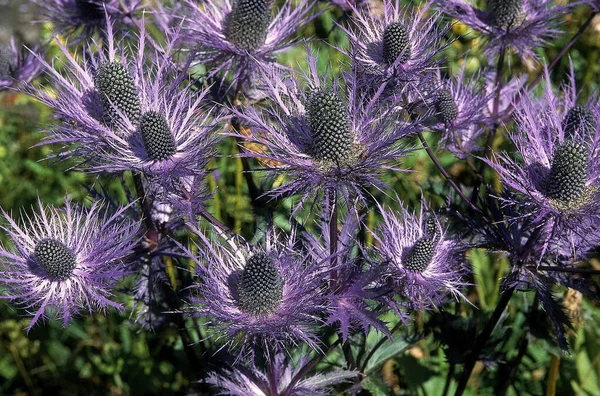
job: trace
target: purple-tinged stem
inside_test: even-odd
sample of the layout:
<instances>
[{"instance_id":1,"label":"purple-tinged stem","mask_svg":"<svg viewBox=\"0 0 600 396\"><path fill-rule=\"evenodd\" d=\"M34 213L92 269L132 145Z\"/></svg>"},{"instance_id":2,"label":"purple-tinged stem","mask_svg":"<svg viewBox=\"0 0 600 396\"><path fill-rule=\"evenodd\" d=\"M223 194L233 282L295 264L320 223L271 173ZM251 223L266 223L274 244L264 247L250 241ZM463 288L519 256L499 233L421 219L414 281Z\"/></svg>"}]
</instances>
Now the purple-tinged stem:
<instances>
[{"instance_id":1,"label":"purple-tinged stem","mask_svg":"<svg viewBox=\"0 0 600 396\"><path fill-rule=\"evenodd\" d=\"M329 225L330 254L330 266L331 270L330 275L330 288L333 293L339 288L338 282L337 259L338 231L338 218L337 197L337 193L334 189L328 193L329 205L331 213Z\"/></svg>"},{"instance_id":2,"label":"purple-tinged stem","mask_svg":"<svg viewBox=\"0 0 600 396\"><path fill-rule=\"evenodd\" d=\"M483 214L480 209L475 206L465 195L462 191L456 184L451 177L443 167L435 155L425 139L422 132L418 132L418 137L429 156L435 165L455 191L456 191L463 201L469 205L470 208L484 216L484 220L488 221Z\"/></svg>"}]
</instances>

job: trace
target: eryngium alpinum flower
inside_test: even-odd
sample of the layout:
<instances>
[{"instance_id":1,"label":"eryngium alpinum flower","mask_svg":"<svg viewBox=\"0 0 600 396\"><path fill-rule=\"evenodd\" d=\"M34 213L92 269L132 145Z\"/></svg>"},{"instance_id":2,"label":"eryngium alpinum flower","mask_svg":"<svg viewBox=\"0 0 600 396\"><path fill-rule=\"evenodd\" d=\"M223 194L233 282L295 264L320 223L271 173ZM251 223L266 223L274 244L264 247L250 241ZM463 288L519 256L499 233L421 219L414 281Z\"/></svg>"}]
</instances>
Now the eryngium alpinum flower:
<instances>
[{"instance_id":1,"label":"eryngium alpinum flower","mask_svg":"<svg viewBox=\"0 0 600 396\"><path fill-rule=\"evenodd\" d=\"M207 90L194 92L190 86L183 83L185 75L177 71L172 59L168 55L145 52L146 35L143 30L135 47L126 46L125 42L115 43L111 23L107 30L105 49L90 46L85 64L81 65L57 39L58 44L67 60L62 73L43 61L54 85L57 95L49 95L41 89L30 89L35 96L54 110L55 115L61 122L48 132L50 136L44 143L57 143L70 146L68 150L58 154L58 158L82 157L88 170L94 172L118 172L129 170L141 171L149 178L163 185L171 186L177 183L177 178L202 174L216 140L213 130L214 121L211 113L204 105ZM166 43L165 54L173 52L172 43Z\"/></svg>"},{"instance_id":2,"label":"eryngium alpinum flower","mask_svg":"<svg viewBox=\"0 0 600 396\"><path fill-rule=\"evenodd\" d=\"M9 44L0 43L0 91L18 84L27 83L37 76L41 70L41 64L32 53L37 51L37 47L33 49L32 52L22 49L17 46L15 39L12 36Z\"/></svg>"},{"instance_id":3,"label":"eryngium alpinum flower","mask_svg":"<svg viewBox=\"0 0 600 396\"><path fill-rule=\"evenodd\" d=\"M46 22L51 22L56 30L58 34L66 36L72 40L72 44L78 43L83 40L91 39L94 34L101 33L105 30L107 22L107 16L119 27L124 24L130 24L132 15L143 7L142 0L34 0L35 4L39 6L43 15L47 18Z\"/></svg>"},{"instance_id":4,"label":"eryngium alpinum flower","mask_svg":"<svg viewBox=\"0 0 600 396\"><path fill-rule=\"evenodd\" d=\"M386 185L377 178L387 169L392 169L393 164L408 151L400 140L413 130L413 125L399 123L389 107L383 107L380 98L383 88L373 95L367 96L359 91L355 73L344 76L344 87L338 79L328 86L328 75L320 76L317 71L316 58L308 51L309 71L303 76L308 87L303 87L297 78L288 80L273 70L262 75L263 88L271 100L271 106L262 109L248 108L242 112L234 110L243 125L251 129L251 135L240 134L239 137L258 144L259 149L249 150L241 155L257 158L267 164L268 173L275 175L286 174L290 179L268 193L275 196L303 193L302 202L317 192L328 189L338 191L347 198L351 195L362 195L363 186L374 186L383 189Z\"/></svg>"},{"instance_id":5,"label":"eryngium alpinum flower","mask_svg":"<svg viewBox=\"0 0 600 396\"><path fill-rule=\"evenodd\" d=\"M140 223L125 218L126 206L111 214L97 202L88 209L76 207L68 200L62 209L44 207L40 200L39 212L28 217L21 226L7 214L3 212L7 225L2 227L12 241L12 247L0 247L0 284L4 289L4 298L17 303L33 315L28 332L40 318L44 319L47 313L61 319L66 327L73 315L85 310L91 313L97 310L105 311L109 307L124 309L121 305L111 300L111 291L116 281L127 274L126 265L127 257L136 245Z\"/></svg>"},{"instance_id":6,"label":"eryngium alpinum flower","mask_svg":"<svg viewBox=\"0 0 600 396\"><path fill-rule=\"evenodd\" d=\"M376 242L374 250L380 259L388 265L389 276L387 280L394 288L395 294L401 298L390 299L390 303L393 307L397 305L404 306L411 310L429 309L440 305L447 295L464 298L460 289L467 284L463 279L467 268L463 265L465 248L460 242L447 238L440 222L433 213L425 213L427 209L424 202L419 213L412 214L403 208L395 213L379 207L384 222L373 235Z\"/></svg>"},{"instance_id":7,"label":"eryngium alpinum flower","mask_svg":"<svg viewBox=\"0 0 600 396\"><path fill-rule=\"evenodd\" d=\"M428 4L419 9L411 11L400 6L398 1L384 0L384 7L383 12L370 12L366 10L355 10L355 16L350 28L341 27L348 35L351 45L349 55L358 71L360 78L367 87L377 86L383 81L392 81L396 90L403 90L409 88L415 88L427 72L431 71L435 65L433 57L445 48L442 43L447 29L439 29L439 13L429 14L429 8Z\"/></svg>"},{"instance_id":8,"label":"eryngium alpinum flower","mask_svg":"<svg viewBox=\"0 0 600 396\"><path fill-rule=\"evenodd\" d=\"M201 63L206 63L210 65L212 75L222 70L233 74L235 81L248 81L257 67L269 64L276 65L274 54L286 50L296 43L289 39L297 30L309 22L314 16L309 16L309 12L314 5L313 1L302 0L298 3L287 1L276 11L272 9L272 0L218 0L201 4L195 1L186 0L189 9L184 21L184 33L181 38L196 50L196 59Z\"/></svg>"},{"instance_id":9,"label":"eryngium alpinum flower","mask_svg":"<svg viewBox=\"0 0 600 396\"><path fill-rule=\"evenodd\" d=\"M494 55L504 50L512 49L522 57L528 57L537 58L535 50L545 44L560 33L558 27L560 20L578 1L565 5L556 5L554 0L488 0L486 9L479 9L475 6L476 0L434 0L441 12L459 20L481 34L485 39L485 53Z\"/></svg>"},{"instance_id":10,"label":"eryngium alpinum flower","mask_svg":"<svg viewBox=\"0 0 600 396\"><path fill-rule=\"evenodd\" d=\"M317 313L323 311L323 303L318 290L319 269L318 264L293 249L296 242L293 234L284 242L278 240L274 230L267 233L264 247L254 247L240 241L228 240L209 241L198 229L196 233L203 243L197 246L198 253L195 257L188 253L196 261L198 278L192 302L198 304L190 307L193 316L212 317L210 323L216 332L216 337L242 353L248 352L256 344L260 345L268 354L273 351L282 351L286 344L304 342L314 348L318 347L313 327L317 322Z\"/></svg>"},{"instance_id":11,"label":"eryngium alpinum flower","mask_svg":"<svg viewBox=\"0 0 600 396\"><path fill-rule=\"evenodd\" d=\"M269 364L266 371L261 370L253 364L249 367L241 366L236 367L232 370L225 370L220 376L213 372L209 377L207 382L222 390L222 394L238 396L292 395L302 395L323 396L331 394L327 387L350 380L359 374L355 371L336 370L323 374L316 374L312 376L304 376L294 383L291 382L301 371L309 361L309 355L303 355L294 363L283 353L278 353Z\"/></svg>"},{"instance_id":12,"label":"eryngium alpinum flower","mask_svg":"<svg viewBox=\"0 0 600 396\"><path fill-rule=\"evenodd\" d=\"M600 197L598 186L600 179L598 119L600 118L600 106L597 96L593 96L585 103L578 104L574 76L572 72L568 83L563 86L559 95L554 94L549 77L546 71L544 96L540 99L524 96L515 112L517 128L510 136L517 149L519 160L507 153L499 154L496 162L488 161L499 174L505 186L519 194L509 199L528 205L530 209L528 215L533 217L536 222L549 222L560 237L568 237L562 231L568 229L580 234L592 224L596 224L600 214Z\"/></svg>"}]
</instances>

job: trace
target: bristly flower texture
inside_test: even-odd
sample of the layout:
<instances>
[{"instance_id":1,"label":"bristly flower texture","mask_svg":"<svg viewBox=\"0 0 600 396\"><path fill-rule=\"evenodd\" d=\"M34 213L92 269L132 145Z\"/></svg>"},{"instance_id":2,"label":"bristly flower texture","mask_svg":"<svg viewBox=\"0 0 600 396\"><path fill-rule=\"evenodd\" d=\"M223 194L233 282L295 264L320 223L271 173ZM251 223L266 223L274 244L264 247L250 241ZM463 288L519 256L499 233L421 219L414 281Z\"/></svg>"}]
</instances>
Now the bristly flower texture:
<instances>
[{"instance_id":1,"label":"bristly flower texture","mask_svg":"<svg viewBox=\"0 0 600 396\"><path fill-rule=\"evenodd\" d=\"M84 54L85 62L81 65L57 39L57 42L67 60L63 74L56 70L49 63L43 62L54 83L56 95L48 95L40 89L29 89L33 94L54 110L55 117L63 121L48 132L50 136L43 144L57 143L70 146L69 150L58 154L59 159L79 156L85 159L86 170L93 172L119 172L131 170L143 173L150 179L167 188L178 185L180 177L192 177L203 173L217 139L214 129L216 122L210 110L205 106L206 90L195 92L183 82L185 75L177 71L172 59L167 55L173 51L172 43L167 43L163 54L145 53L146 37L143 25L135 50L126 46L123 41L115 43L110 22L107 28L105 48L90 47Z\"/></svg>"},{"instance_id":2,"label":"bristly flower texture","mask_svg":"<svg viewBox=\"0 0 600 396\"><path fill-rule=\"evenodd\" d=\"M211 374L207 382L222 390L221 395L246 396L291 396L302 395L323 396L331 394L327 387L351 380L359 373L355 371L337 370L323 374L316 374L312 376L303 376L294 383L291 382L300 372L309 361L309 356L302 356L295 364L282 353L278 353L269 365L267 372L262 371L254 365L250 367L239 367L231 371L227 370L221 375Z\"/></svg>"},{"instance_id":3,"label":"bristly flower texture","mask_svg":"<svg viewBox=\"0 0 600 396\"><path fill-rule=\"evenodd\" d=\"M489 100L489 95L483 93L478 81L478 75L467 78L465 69L466 59L458 75L449 79L441 79L439 71L436 80L442 81L434 87L425 102L433 116L427 124L428 128L442 133L442 141L446 149L452 152L460 158L464 158L481 147L477 140L485 130L485 126L490 120L482 110Z\"/></svg>"},{"instance_id":4,"label":"bristly flower texture","mask_svg":"<svg viewBox=\"0 0 600 396\"><path fill-rule=\"evenodd\" d=\"M509 134L517 149L520 160L513 159L508 153L499 154L496 162L488 161L500 176L505 186L518 193L508 200L526 205L531 209L522 215L533 217L535 223L546 223L551 229L550 238L571 238L570 233L594 235L600 216L600 197L598 184L600 180L600 166L597 161L600 154L598 127L600 116L600 105L597 95L592 96L585 104L578 104L574 74L572 70L569 82L563 86L561 94L555 95L546 69L544 95L540 100L527 96L522 97L516 112L517 131Z\"/></svg>"},{"instance_id":5,"label":"bristly flower texture","mask_svg":"<svg viewBox=\"0 0 600 396\"><path fill-rule=\"evenodd\" d=\"M551 39L556 37L560 32L558 28L559 20L571 10L574 5L583 2L576 1L566 5L556 5L554 0L488 0L486 9L479 9L475 6L476 0L434 0L441 11L459 20L481 34L485 39L485 52L490 55L498 54L503 51L513 49L519 56L537 59L535 50L544 45Z\"/></svg>"},{"instance_id":6,"label":"bristly flower texture","mask_svg":"<svg viewBox=\"0 0 600 396\"><path fill-rule=\"evenodd\" d=\"M289 39L297 30L312 20L316 15L311 16L310 12L314 5L314 1L301 0L299 3L286 1L274 14L271 9L272 2L268 0L218 0L199 5L196 1L186 0L189 10L184 20L185 33L180 36L186 43L196 50L195 57L199 62L208 64L213 75L220 71L232 73L234 81L248 83L256 69L267 65L276 66L274 55L296 44Z\"/></svg>"},{"instance_id":7,"label":"bristly flower texture","mask_svg":"<svg viewBox=\"0 0 600 396\"><path fill-rule=\"evenodd\" d=\"M262 347L267 355L284 350L284 346L305 342L313 348L318 348L316 337L314 333L317 322L317 315L324 310L319 291L320 266L295 250L296 239L293 233L284 241L277 240L279 236L272 230L267 232L263 246L255 247L238 240L226 239L212 242L196 229L196 234L202 241L195 256L187 252L197 263L198 282L194 287L197 292L191 301L196 304L190 307L192 315L212 318L211 324L216 331L216 336L224 341L230 348L239 350L241 355L251 353L254 346Z\"/></svg>"},{"instance_id":8,"label":"bristly flower texture","mask_svg":"<svg viewBox=\"0 0 600 396\"><path fill-rule=\"evenodd\" d=\"M37 52L38 48L34 48L31 52L19 48L16 43L14 37L11 37L9 45L0 44L0 91L17 85L27 83L40 74L41 68L41 64L33 53Z\"/></svg>"},{"instance_id":9,"label":"bristly flower texture","mask_svg":"<svg viewBox=\"0 0 600 396\"><path fill-rule=\"evenodd\" d=\"M337 191L348 200L351 196L363 196L363 187L371 185L385 190L386 185L377 177L386 170L394 169L395 162L409 152L401 138L414 131L414 124L398 122L391 109L382 107L381 94L385 87L371 95L362 94L357 86L357 75L352 73L344 76L344 87L336 77L330 85L327 74L321 76L317 71L317 59L307 48L309 69L304 74L305 88L297 78L289 80L273 70L262 75L263 88L271 100L271 106L263 109L249 108L240 111L233 109L243 125L252 129L249 137L240 133L239 138L259 144L260 149L247 151L241 155L257 158L266 161L269 173L275 175L285 174L289 177L287 182L267 193L274 197L302 193L300 204L321 191Z\"/></svg>"},{"instance_id":10,"label":"bristly flower texture","mask_svg":"<svg viewBox=\"0 0 600 396\"><path fill-rule=\"evenodd\" d=\"M111 214L97 202L88 209L76 207L68 200L63 209L45 208L40 201L38 213L26 219L25 224L20 225L7 214L3 212L8 225L2 227L14 244L11 248L0 247L0 283L4 288L5 298L15 302L33 315L28 332L40 318L45 319L47 312L61 319L65 328L73 316L82 310L92 312L96 310L104 311L107 307L124 308L110 299L112 289L116 281L127 274L126 263L127 257L138 242L140 223L124 218L125 207Z\"/></svg>"},{"instance_id":11,"label":"bristly flower texture","mask_svg":"<svg viewBox=\"0 0 600 396\"><path fill-rule=\"evenodd\" d=\"M76 44L91 38L97 33L102 34L107 23L107 16L119 26L131 23L131 16L143 7L143 0L34 0L35 4L40 7L48 22L52 22L58 34L66 36L71 39L71 44Z\"/></svg>"},{"instance_id":12,"label":"bristly flower texture","mask_svg":"<svg viewBox=\"0 0 600 396\"><path fill-rule=\"evenodd\" d=\"M444 49L443 41L448 28L439 29L439 12L428 16L430 9L429 4L411 12L407 9L400 6L398 1L385 0L382 13L365 10L354 10L355 16L350 28L340 26L348 35L352 47L348 53L353 62L353 66L358 70L361 81L366 87L377 88L381 83L386 83L398 93L413 90L429 75L436 65L433 58Z\"/></svg>"},{"instance_id":13,"label":"bristly flower texture","mask_svg":"<svg viewBox=\"0 0 600 396\"><path fill-rule=\"evenodd\" d=\"M466 283L463 279L467 272L464 262L465 246L457 240L447 239L443 227L434 213L427 213L426 203L423 201L420 213L411 214L404 208L395 213L378 206L383 218L383 223L378 229L378 233L373 233L376 244L374 251L382 261L388 265L388 283L394 287L396 298L391 298L389 302L394 309L398 305L406 307L410 310L430 309L439 306L447 295L465 299L460 290Z\"/></svg>"},{"instance_id":14,"label":"bristly flower texture","mask_svg":"<svg viewBox=\"0 0 600 396\"><path fill-rule=\"evenodd\" d=\"M317 237L309 233L304 234L310 254L317 261L322 263L326 270L335 271L336 275L335 285L331 284L326 290L327 308L327 319L326 324L338 324L340 333L344 342L348 339L352 331L358 329L367 334L372 327L383 333L389 333L388 329L378 316L381 312L374 309L368 301L377 302L384 293L378 286L378 282L383 273L382 266L373 265L367 261L361 246L357 243L360 220L358 214L350 212L344 219L338 238L338 244L335 257L331 256L329 229L329 223L326 215L323 216L320 227L320 233ZM337 262L337 266L332 269L330 263L333 257ZM322 213L329 213L329 208L325 207Z\"/></svg>"}]
</instances>

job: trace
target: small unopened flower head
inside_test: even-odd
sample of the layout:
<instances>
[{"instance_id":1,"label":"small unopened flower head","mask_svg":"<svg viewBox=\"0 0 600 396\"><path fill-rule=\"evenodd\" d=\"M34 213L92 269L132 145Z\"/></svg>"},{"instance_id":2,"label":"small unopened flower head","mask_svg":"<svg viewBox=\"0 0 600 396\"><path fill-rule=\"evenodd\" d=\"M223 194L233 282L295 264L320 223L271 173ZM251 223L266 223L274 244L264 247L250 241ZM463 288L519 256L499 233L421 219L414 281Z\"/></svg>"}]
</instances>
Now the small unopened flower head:
<instances>
[{"instance_id":1,"label":"small unopened flower head","mask_svg":"<svg viewBox=\"0 0 600 396\"><path fill-rule=\"evenodd\" d=\"M383 56L384 60L387 64L391 65L397 62L403 64L407 62L411 55L411 50L408 33L405 27L401 23L395 22L385 27L383 34Z\"/></svg>"},{"instance_id":2,"label":"small unopened flower head","mask_svg":"<svg viewBox=\"0 0 600 396\"><path fill-rule=\"evenodd\" d=\"M311 150L313 157L320 160L327 160L339 163L348 156L352 147L352 136L350 132L347 111L347 105L343 99L337 93L330 90L317 89L310 92L307 99L306 114L312 137Z\"/></svg>"},{"instance_id":3,"label":"small unopened flower head","mask_svg":"<svg viewBox=\"0 0 600 396\"><path fill-rule=\"evenodd\" d=\"M120 113L127 117L132 124L137 124L140 116L140 100L132 77L125 67L121 62L102 62L97 69L94 76L94 85L100 95L104 112L103 120L107 125L111 126L121 119Z\"/></svg>"},{"instance_id":4,"label":"small unopened flower head","mask_svg":"<svg viewBox=\"0 0 600 396\"><path fill-rule=\"evenodd\" d=\"M173 156L176 152L176 144L167 121L163 115L155 111L148 111L141 116L139 124L139 129L147 155L154 161L160 161L165 160Z\"/></svg>"},{"instance_id":5,"label":"small unopened flower head","mask_svg":"<svg viewBox=\"0 0 600 396\"><path fill-rule=\"evenodd\" d=\"M234 0L231 11L228 16L225 33L227 39L240 49L251 51L264 44L267 34L267 29L271 21L270 8L270 0Z\"/></svg>"},{"instance_id":6,"label":"small unopened flower head","mask_svg":"<svg viewBox=\"0 0 600 396\"><path fill-rule=\"evenodd\" d=\"M25 219L24 224L20 225L7 214L3 213L8 225L2 227L13 244L10 248L0 247L0 284L5 291L2 297L23 306L33 317L28 330L41 318L45 318L47 314L61 318L65 327L73 316L83 310L91 313L96 310L104 311L109 307L124 309L121 305L111 300L111 291L116 281L128 273L127 266L128 258L138 241L139 222L128 219L124 214L129 207L121 208L112 213L96 202L88 209L78 207L67 201L65 209L46 208L39 202L39 212Z\"/></svg>"},{"instance_id":7,"label":"small unopened flower head","mask_svg":"<svg viewBox=\"0 0 600 396\"><path fill-rule=\"evenodd\" d=\"M249 257L242 272L238 293L239 302L242 311L255 315L260 315L272 313L282 302L283 285L280 272L269 256L263 253L258 253Z\"/></svg>"},{"instance_id":8,"label":"small unopened flower head","mask_svg":"<svg viewBox=\"0 0 600 396\"><path fill-rule=\"evenodd\" d=\"M523 9L523 0L488 0L487 6L487 10L490 16L490 24L498 28L505 30L516 26L521 22Z\"/></svg>"},{"instance_id":9,"label":"small unopened flower head","mask_svg":"<svg viewBox=\"0 0 600 396\"><path fill-rule=\"evenodd\" d=\"M598 121L593 111L589 107L581 105L577 105L568 110L563 123L565 137L572 138L577 135L593 136L597 128Z\"/></svg>"},{"instance_id":10,"label":"small unopened flower head","mask_svg":"<svg viewBox=\"0 0 600 396\"><path fill-rule=\"evenodd\" d=\"M439 88L435 94L434 103L433 101L436 114L441 120L445 125L449 125L458 118L458 107L451 93L448 89L444 88Z\"/></svg>"}]
</instances>

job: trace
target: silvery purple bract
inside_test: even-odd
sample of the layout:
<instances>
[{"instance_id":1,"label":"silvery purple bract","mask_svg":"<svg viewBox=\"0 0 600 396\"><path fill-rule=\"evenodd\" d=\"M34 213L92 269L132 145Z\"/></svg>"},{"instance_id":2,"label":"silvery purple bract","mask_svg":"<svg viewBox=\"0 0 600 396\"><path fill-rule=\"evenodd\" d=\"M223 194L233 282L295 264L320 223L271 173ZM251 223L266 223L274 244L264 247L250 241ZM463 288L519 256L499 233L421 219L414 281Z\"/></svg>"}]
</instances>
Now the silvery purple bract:
<instances>
[{"instance_id":1,"label":"silvery purple bract","mask_svg":"<svg viewBox=\"0 0 600 396\"><path fill-rule=\"evenodd\" d=\"M427 213L423 203L420 213L412 214L402 208L400 212L393 212L379 207L384 222L373 235L376 242L374 251L383 262L387 263L389 274L387 280L393 287L400 300L391 299L390 304L404 306L412 310L430 309L439 306L448 294L456 298L465 298L461 292L461 288L467 285L464 279L466 272L464 261L465 246L459 241L447 238L439 219L432 213Z\"/></svg>"},{"instance_id":2,"label":"silvery purple bract","mask_svg":"<svg viewBox=\"0 0 600 396\"><path fill-rule=\"evenodd\" d=\"M209 74L213 75L220 71L231 73L237 83L248 83L250 77L259 66L281 67L275 62L274 55L289 48L295 44L290 38L296 31L312 19L310 12L315 3L311 1L303 0L298 3L286 2L278 9L272 11L272 2L268 0L218 0L198 5L196 1L186 0L189 10L183 20L184 31L180 38L195 50L195 59L210 66Z\"/></svg>"},{"instance_id":3,"label":"silvery purple bract","mask_svg":"<svg viewBox=\"0 0 600 396\"><path fill-rule=\"evenodd\" d=\"M126 266L129 255L137 244L140 224L124 217L126 207L109 214L97 201L88 209L76 207L68 200L63 209L45 208L40 201L38 213L26 218L24 224L20 225L7 214L3 213L8 224L2 227L12 241L12 247L0 247L0 284L5 288L3 297L15 302L29 312L33 317L27 330L31 329L40 318L44 319L48 313L61 319L65 328L73 316L84 309L90 313L97 310L105 311L109 307L124 309L121 305L111 299L111 291L117 281L129 272Z\"/></svg>"},{"instance_id":4,"label":"silvery purple bract","mask_svg":"<svg viewBox=\"0 0 600 396\"><path fill-rule=\"evenodd\" d=\"M548 40L556 37L561 32L558 28L561 19L577 2L565 5L559 5L553 0L488 0L486 9L477 9L475 0L434 0L440 11L462 22L478 32L485 38L485 52L492 55L507 50L512 49L521 57L537 58L535 50L547 44Z\"/></svg>"},{"instance_id":5,"label":"silvery purple bract","mask_svg":"<svg viewBox=\"0 0 600 396\"><path fill-rule=\"evenodd\" d=\"M443 50L443 40L447 29L439 29L439 13L430 14L430 8L428 3L420 9L411 11L401 6L398 1L384 0L383 12L373 12L355 10L355 15L349 28L341 27L348 35L351 45L349 55L358 71L363 84L368 87L377 87L383 83L391 84L387 88L393 88L398 92L409 92L420 84L436 66L433 58Z\"/></svg>"},{"instance_id":6,"label":"silvery purple bract","mask_svg":"<svg viewBox=\"0 0 600 396\"><path fill-rule=\"evenodd\" d=\"M353 330L362 330L366 335L371 327L383 333L389 333L388 329L378 316L381 312L375 309L368 303L377 301L385 293L378 287L378 282L383 273L380 267L366 262L365 258L357 241L360 221L356 213L349 213L343 221L338 238L338 246L336 255L331 257L329 230L327 220L323 219L318 237L305 232L305 237L310 254L327 269L335 273L335 280L329 279L330 285L325 295L327 302L327 324L339 326L339 331L343 340L347 340ZM332 268L329 263L335 258L336 266Z\"/></svg>"},{"instance_id":7,"label":"silvery purple bract","mask_svg":"<svg viewBox=\"0 0 600 396\"><path fill-rule=\"evenodd\" d=\"M90 39L96 33L102 33L105 29L107 22L107 17L116 23L119 27L123 24L130 24L132 15L143 7L143 0L34 0L35 4L39 6L48 22L52 22L55 28L59 34L68 36L72 40L71 44L76 44L83 40Z\"/></svg>"},{"instance_id":8,"label":"silvery purple bract","mask_svg":"<svg viewBox=\"0 0 600 396\"><path fill-rule=\"evenodd\" d=\"M308 57L309 70L305 72L303 81L296 78L289 79L274 71L263 74L264 90L271 99L270 106L263 109L249 108L242 111L234 110L244 126L249 127L251 131L250 135L240 134L239 138L258 144L259 149L247 151L241 155L257 158L266 163L269 174L288 176L287 180L280 186L267 193L273 196L302 194L301 203L317 193L334 189L347 198L354 195L363 196L363 188L370 185L384 190L387 186L377 178L384 172L395 168L397 161L409 152L402 138L414 131L415 124L398 121L393 108L383 107L381 97L384 86L373 95L365 95L357 88L357 76L351 73L343 76L344 86L339 78L329 82L328 75L322 76L317 71L317 59L309 50Z\"/></svg>"},{"instance_id":9,"label":"silvery purple bract","mask_svg":"<svg viewBox=\"0 0 600 396\"><path fill-rule=\"evenodd\" d=\"M495 162L488 161L500 176L506 187L519 194L508 199L528 205L530 209L522 215L533 217L536 222L547 222L552 229L551 236L561 238L569 236L562 231L585 233L595 228L600 214L598 183L600 179L600 167L597 160L600 155L598 125L600 106L597 96L592 96L586 103L578 104L573 73L560 94L555 94L546 73L544 97L537 99L527 96L522 97L516 112L517 130L509 135L516 147L520 158L516 159L508 153L499 154Z\"/></svg>"},{"instance_id":10,"label":"silvery purple bract","mask_svg":"<svg viewBox=\"0 0 600 396\"><path fill-rule=\"evenodd\" d=\"M192 301L195 305L190 307L192 315L212 318L210 322L216 333L230 348L239 349L243 355L255 346L261 346L267 353L284 351L284 346L304 342L314 348L318 347L315 331L318 320L318 314L324 310L323 301L320 295L318 280L323 276L319 265L311 259L302 256L295 249L296 240L293 234L284 241L278 240L279 236L272 230L268 231L264 245L260 247L252 246L242 241L223 237L213 242L196 229L195 234L203 241L194 257L198 279Z\"/></svg>"},{"instance_id":11,"label":"silvery purple bract","mask_svg":"<svg viewBox=\"0 0 600 396\"><path fill-rule=\"evenodd\" d=\"M33 53L38 51L37 47L31 51L18 47L14 37L11 37L9 45L0 44L0 91L17 85L27 83L40 74L41 70L41 64Z\"/></svg>"},{"instance_id":12,"label":"silvery purple bract","mask_svg":"<svg viewBox=\"0 0 600 396\"><path fill-rule=\"evenodd\" d=\"M256 367L240 367L231 371L226 371L221 375L211 374L207 382L222 390L219 394L224 395L247 396L258 396L279 395L283 396L304 395L323 396L331 394L331 389L326 388L350 380L359 374L355 371L337 370L323 374L318 374L296 378L300 371L309 361L308 356L300 357L295 364L281 352L275 356L266 373Z\"/></svg>"}]
</instances>

